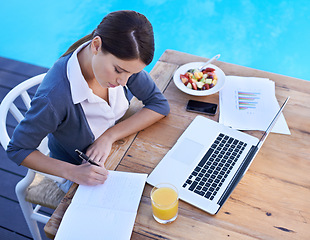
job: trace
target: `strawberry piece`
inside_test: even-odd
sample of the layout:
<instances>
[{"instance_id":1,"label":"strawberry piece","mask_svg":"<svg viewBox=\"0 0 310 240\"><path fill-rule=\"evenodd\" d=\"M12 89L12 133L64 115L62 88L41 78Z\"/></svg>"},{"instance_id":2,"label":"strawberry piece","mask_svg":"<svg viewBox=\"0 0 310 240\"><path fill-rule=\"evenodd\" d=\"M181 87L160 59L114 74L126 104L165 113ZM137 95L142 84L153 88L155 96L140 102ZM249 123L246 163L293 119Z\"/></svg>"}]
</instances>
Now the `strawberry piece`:
<instances>
[{"instance_id":1,"label":"strawberry piece","mask_svg":"<svg viewBox=\"0 0 310 240\"><path fill-rule=\"evenodd\" d=\"M192 84L192 88L193 90L197 90L197 86L195 82L190 83Z\"/></svg>"},{"instance_id":2,"label":"strawberry piece","mask_svg":"<svg viewBox=\"0 0 310 240\"><path fill-rule=\"evenodd\" d=\"M214 72L216 70L213 68L209 68L209 67L203 70L205 72Z\"/></svg>"}]
</instances>

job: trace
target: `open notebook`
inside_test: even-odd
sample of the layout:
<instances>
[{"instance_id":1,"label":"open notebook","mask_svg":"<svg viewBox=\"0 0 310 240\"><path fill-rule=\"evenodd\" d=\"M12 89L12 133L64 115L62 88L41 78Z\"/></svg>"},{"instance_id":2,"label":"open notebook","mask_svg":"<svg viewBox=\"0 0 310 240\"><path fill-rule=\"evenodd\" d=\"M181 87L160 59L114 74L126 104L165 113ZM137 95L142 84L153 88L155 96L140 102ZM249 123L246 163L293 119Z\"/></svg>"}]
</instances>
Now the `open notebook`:
<instances>
[{"instance_id":1,"label":"open notebook","mask_svg":"<svg viewBox=\"0 0 310 240\"><path fill-rule=\"evenodd\" d=\"M109 171L109 176L104 184L95 186L86 186L80 185L77 190L70 205L66 211L55 238L57 240L65 240L69 239L80 240L90 239L93 240L112 239L125 240L130 239L136 216L142 193L144 188L147 175L145 174L123 172Z\"/></svg>"}]
</instances>

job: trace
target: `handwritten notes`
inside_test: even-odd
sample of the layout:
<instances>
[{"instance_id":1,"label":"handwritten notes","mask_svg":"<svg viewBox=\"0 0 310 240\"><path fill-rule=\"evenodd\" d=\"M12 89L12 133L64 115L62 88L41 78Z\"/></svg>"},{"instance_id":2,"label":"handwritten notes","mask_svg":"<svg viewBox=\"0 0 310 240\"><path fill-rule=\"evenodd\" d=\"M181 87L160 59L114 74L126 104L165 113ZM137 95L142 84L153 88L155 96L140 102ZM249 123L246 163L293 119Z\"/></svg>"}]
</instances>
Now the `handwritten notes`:
<instances>
[{"instance_id":1,"label":"handwritten notes","mask_svg":"<svg viewBox=\"0 0 310 240\"><path fill-rule=\"evenodd\" d=\"M86 186L80 185L77 190L71 203L64 216L55 238L57 240L72 239L79 240L90 239L94 240L111 239L117 239L121 240L130 239L141 197L147 176L147 174L131 173L124 172L110 171L107 181L103 185L93 186Z\"/></svg>"}]
</instances>

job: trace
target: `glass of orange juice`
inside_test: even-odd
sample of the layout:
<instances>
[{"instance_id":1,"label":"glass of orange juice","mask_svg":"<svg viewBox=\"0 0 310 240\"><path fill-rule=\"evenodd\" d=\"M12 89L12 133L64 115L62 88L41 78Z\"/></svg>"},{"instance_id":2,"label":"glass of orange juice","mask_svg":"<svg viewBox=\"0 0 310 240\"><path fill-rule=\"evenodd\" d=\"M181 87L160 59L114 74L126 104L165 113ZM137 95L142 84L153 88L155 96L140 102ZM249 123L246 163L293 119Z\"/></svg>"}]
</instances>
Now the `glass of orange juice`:
<instances>
[{"instance_id":1,"label":"glass of orange juice","mask_svg":"<svg viewBox=\"0 0 310 240\"><path fill-rule=\"evenodd\" d=\"M162 183L157 185L152 189L151 194L151 198L153 214L154 219L158 222L162 224L165 224L173 222L177 217L178 213L178 191L176 187L171 184L167 183Z\"/></svg>"}]
</instances>

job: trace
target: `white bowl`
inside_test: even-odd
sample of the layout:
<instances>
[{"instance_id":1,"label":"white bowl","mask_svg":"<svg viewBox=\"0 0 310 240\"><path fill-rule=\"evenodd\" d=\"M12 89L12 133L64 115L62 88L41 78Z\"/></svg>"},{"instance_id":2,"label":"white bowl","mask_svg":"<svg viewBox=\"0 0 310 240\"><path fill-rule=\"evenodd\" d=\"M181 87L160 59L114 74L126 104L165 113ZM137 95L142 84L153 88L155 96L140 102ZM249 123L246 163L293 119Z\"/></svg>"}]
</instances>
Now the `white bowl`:
<instances>
[{"instance_id":1,"label":"white bowl","mask_svg":"<svg viewBox=\"0 0 310 240\"><path fill-rule=\"evenodd\" d=\"M210 64L206 67L210 67L215 69L215 74L217 75L218 79L217 78L217 83L214 87L207 90L194 90L187 87L183 83L180 78L180 74L184 74L190 69L198 68L202 66L205 62L192 62L183 65L178 68L175 72L173 78L175 85L182 91L190 95L199 96L204 96L213 94L219 91L224 87L225 81L225 73L218 67L212 64Z\"/></svg>"}]
</instances>

